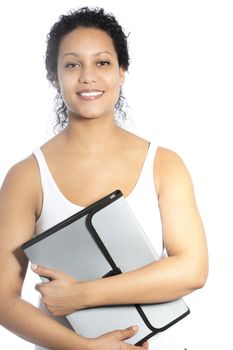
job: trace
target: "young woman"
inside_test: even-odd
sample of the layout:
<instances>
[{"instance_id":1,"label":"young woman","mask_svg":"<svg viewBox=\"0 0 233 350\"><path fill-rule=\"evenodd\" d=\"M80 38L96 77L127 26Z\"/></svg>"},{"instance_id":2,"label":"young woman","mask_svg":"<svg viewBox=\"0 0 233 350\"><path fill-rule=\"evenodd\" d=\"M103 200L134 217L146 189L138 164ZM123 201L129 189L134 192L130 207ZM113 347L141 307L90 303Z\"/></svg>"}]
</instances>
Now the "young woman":
<instances>
[{"instance_id":1,"label":"young woman","mask_svg":"<svg viewBox=\"0 0 233 350\"><path fill-rule=\"evenodd\" d=\"M195 201L191 178L184 164L178 155L172 151L157 146L156 141L151 142L133 134L118 126L114 119L116 108L120 108L121 90L129 63L127 39L116 19L101 9L83 8L60 18L53 26L48 37L46 57L47 77L57 90L59 98L57 107L58 123L62 131L27 158L12 167L6 177L1 190L0 201L0 273L1 277L0 300L0 321L2 325L29 341L38 345L36 349L73 349L125 350L137 348L122 341L135 334L135 329L117 330L95 339L86 339L73 332L65 321L65 316L75 310L95 306L117 304L162 302L182 297L205 284L208 267L207 249L204 231ZM35 273L50 277L51 282L35 286L42 296L40 310L20 298L28 262L20 247L24 242L118 188L122 191L160 257L159 261L134 271L105 279L82 282L77 281L62 272L39 266L32 267ZM149 341L150 349L183 350L189 346L183 340L182 325L182 321Z\"/></svg>"}]
</instances>

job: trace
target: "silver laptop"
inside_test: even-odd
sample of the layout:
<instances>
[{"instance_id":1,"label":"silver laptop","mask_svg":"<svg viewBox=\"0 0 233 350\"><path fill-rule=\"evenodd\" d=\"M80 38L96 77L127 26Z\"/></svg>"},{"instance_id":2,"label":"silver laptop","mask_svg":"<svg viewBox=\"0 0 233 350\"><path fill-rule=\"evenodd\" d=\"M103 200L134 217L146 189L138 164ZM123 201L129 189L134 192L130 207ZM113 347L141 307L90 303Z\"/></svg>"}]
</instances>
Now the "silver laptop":
<instances>
[{"instance_id":1,"label":"silver laptop","mask_svg":"<svg viewBox=\"0 0 233 350\"><path fill-rule=\"evenodd\" d=\"M22 247L29 260L34 263L61 270L81 281L103 278L121 273L131 271L158 260L156 253L120 190L117 190L27 242ZM103 306L81 310L66 316L73 329L82 336L92 338L116 329L120 329L135 325L139 325L139 330L136 335L125 341L129 343L139 345L157 333L165 330L189 314L190 310L181 298L176 300L162 303L151 304Z\"/></svg>"}]
</instances>

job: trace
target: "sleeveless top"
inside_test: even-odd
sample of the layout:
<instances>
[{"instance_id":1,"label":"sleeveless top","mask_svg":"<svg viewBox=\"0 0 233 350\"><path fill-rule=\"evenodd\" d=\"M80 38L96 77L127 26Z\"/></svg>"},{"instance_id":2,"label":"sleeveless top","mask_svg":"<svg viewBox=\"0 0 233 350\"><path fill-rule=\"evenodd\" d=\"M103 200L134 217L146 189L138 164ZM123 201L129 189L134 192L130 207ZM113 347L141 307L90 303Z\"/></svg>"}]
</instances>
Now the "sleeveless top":
<instances>
[{"instance_id":1,"label":"sleeveless top","mask_svg":"<svg viewBox=\"0 0 233 350\"><path fill-rule=\"evenodd\" d=\"M131 192L126 198L127 201L140 223L159 257L162 257L164 252L161 221L154 181L153 166L157 148L158 147L151 142L139 176L137 182ZM63 194L57 185L53 178L41 149L38 148L33 152L38 164L40 173L43 201L41 213L39 218L36 223L35 231L35 235L39 234L74 214L84 208L68 200ZM180 321L169 329L153 337L149 342L149 350L184 350L185 346L180 344L181 335L180 337L178 330L184 321ZM71 328L65 317L57 317L51 314L44 305L40 302L40 309L54 319L66 326ZM36 346L36 350L47 350L44 348Z\"/></svg>"}]
</instances>

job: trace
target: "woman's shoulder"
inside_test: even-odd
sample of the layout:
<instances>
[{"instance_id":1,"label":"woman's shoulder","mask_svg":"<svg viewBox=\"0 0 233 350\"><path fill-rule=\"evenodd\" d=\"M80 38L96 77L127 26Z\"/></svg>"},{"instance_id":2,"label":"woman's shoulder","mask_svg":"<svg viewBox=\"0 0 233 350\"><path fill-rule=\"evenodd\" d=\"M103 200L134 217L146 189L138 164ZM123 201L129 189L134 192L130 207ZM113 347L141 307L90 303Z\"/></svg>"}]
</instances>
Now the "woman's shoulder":
<instances>
[{"instance_id":1,"label":"woman's shoulder","mask_svg":"<svg viewBox=\"0 0 233 350\"><path fill-rule=\"evenodd\" d=\"M135 152L138 150L147 150L150 146L155 153L154 158L155 167L159 167L160 170L165 171L175 170L177 168L182 169L180 168L187 169L180 155L175 151L169 148L165 147L161 145L155 140L149 138L145 138L141 136L131 132L125 131L126 138L131 149Z\"/></svg>"},{"instance_id":2,"label":"woman's shoulder","mask_svg":"<svg viewBox=\"0 0 233 350\"><path fill-rule=\"evenodd\" d=\"M34 177L34 180L39 179L38 174L39 176L38 169L38 165L34 152L37 149L45 149L51 145L53 145L57 138L57 135L56 135L41 145L39 146L32 152L24 158L12 165L6 175L6 178L16 178L20 181L22 179L33 181L32 180Z\"/></svg>"},{"instance_id":3,"label":"woman's shoulder","mask_svg":"<svg viewBox=\"0 0 233 350\"><path fill-rule=\"evenodd\" d=\"M30 192L34 192L40 183L37 163L32 153L30 155L11 166L6 175L2 185L2 190L13 191L17 193L25 194Z\"/></svg>"},{"instance_id":4,"label":"woman's shoulder","mask_svg":"<svg viewBox=\"0 0 233 350\"><path fill-rule=\"evenodd\" d=\"M33 154L34 153L32 153L25 158L12 165L9 170L7 174L8 177L16 176L21 175L19 176L23 175L25 177L23 178L28 178L30 176L34 174L37 169L37 166L35 158Z\"/></svg>"},{"instance_id":5,"label":"woman's shoulder","mask_svg":"<svg viewBox=\"0 0 233 350\"><path fill-rule=\"evenodd\" d=\"M175 151L171 149L158 145L157 148L156 157L157 161L161 163L162 164L173 165L177 163L183 163L183 161L180 155Z\"/></svg>"},{"instance_id":6,"label":"woman's shoulder","mask_svg":"<svg viewBox=\"0 0 233 350\"><path fill-rule=\"evenodd\" d=\"M158 146L155 159L154 174L158 188L164 185L166 188L169 184L174 187L176 184L183 184L187 183L191 184L191 178L188 170L181 156L175 151L165 147Z\"/></svg>"},{"instance_id":7,"label":"woman's shoulder","mask_svg":"<svg viewBox=\"0 0 233 350\"><path fill-rule=\"evenodd\" d=\"M14 164L9 170L6 175L1 187L0 194L0 198L1 202L13 203L12 206L20 208L25 208L29 211L31 207L36 216L38 209L37 211L38 204L41 200L40 187L40 180L39 173L36 160L32 154L26 158Z\"/></svg>"}]
</instances>

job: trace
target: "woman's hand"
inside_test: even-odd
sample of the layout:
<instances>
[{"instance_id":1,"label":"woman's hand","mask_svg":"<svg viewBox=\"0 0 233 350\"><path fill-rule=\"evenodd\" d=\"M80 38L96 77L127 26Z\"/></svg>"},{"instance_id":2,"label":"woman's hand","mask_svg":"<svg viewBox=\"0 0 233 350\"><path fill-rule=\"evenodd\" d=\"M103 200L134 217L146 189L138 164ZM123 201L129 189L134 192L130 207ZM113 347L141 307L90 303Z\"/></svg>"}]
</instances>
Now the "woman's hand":
<instances>
[{"instance_id":1,"label":"woman's hand","mask_svg":"<svg viewBox=\"0 0 233 350\"><path fill-rule=\"evenodd\" d=\"M78 282L77 280L63 272L58 270L37 265L32 265L31 267L34 272L41 276L48 277L51 281L44 283L40 283L35 286L36 290L40 292L42 297L42 301L53 315L60 316L65 316L73 312L78 309L82 308L76 301L77 297L82 300L82 287L81 289L82 282Z\"/></svg>"},{"instance_id":2,"label":"woman's hand","mask_svg":"<svg viewBox=\"0 0 233 350\"><path fill-rule=\"evenodd\" d=\"M32 265L31 267L34 272L41 276L49 278L50 282L36 284L36 288L41 294L43 302L51 313L57 316L65 316L81 308L76 305L75 301L77 298L77 285L83 284L72 277L61 271L37 265ZM138 330L137 325L126 329L113 331L93 339L88 339L88 341L90 350L94 349L109 350L136 350L141 348L148 349L148 343L146 342L140 347L129 344L123 341L135 335ZM78 288L79 292L79 296L81 288Z\"/></svg>"},{"instance_id":3,"label":"woman's hand","mask_svg":"<svg viewBox=\"0 0 233 350\"><path fill-rule=\"evenodd\" d=\"M141 347L125 343L123 340L125 340L135 335L138 330L138 326L134 326L126 329L121 330L117 330L103 335L99 337L93 339L89 339L92 343L89 349L114 350L131 350L148 349L148 342L145 342Z\"/></svg>"}]
</instances>

